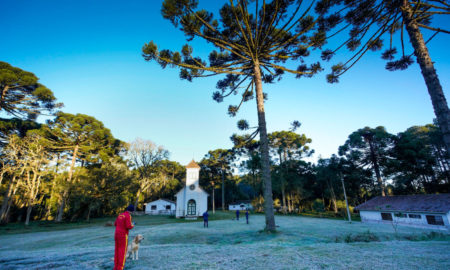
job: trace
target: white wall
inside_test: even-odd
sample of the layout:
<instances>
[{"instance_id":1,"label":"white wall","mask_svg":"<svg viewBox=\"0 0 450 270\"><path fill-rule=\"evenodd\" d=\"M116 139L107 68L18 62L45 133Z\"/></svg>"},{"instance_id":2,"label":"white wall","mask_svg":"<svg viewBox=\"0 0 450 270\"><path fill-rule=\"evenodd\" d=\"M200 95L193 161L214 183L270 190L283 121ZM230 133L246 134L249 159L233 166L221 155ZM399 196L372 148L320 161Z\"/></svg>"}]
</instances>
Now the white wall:
<instances>
[{"instance_id":1,"label":"white wall","mask_svg":"<svg viewBox=\"0 0 450 270\"><path fill-rule=\"evenodd\" d=\"M177 199L176 204L176 216L177 218L182 217L185 215L185 211L186 211L184 203L185 201L185 194L184 190L185 188L181 189L176 195Z\"/></svg>"},{"instance_id":2,"label":"white wall","mask_svg":"<svg viewBox=\"0 0 450 270\"><path fill-rule=\"evenodd\" d=\"M163 212L168 212L164 214L170 214L173 211L175 211L176 206L174 203L168 202L164 200L156 200L158 201L151 202L146 204L145 213L148 214L163 214L165 213ZM170 209L169 210L167 209L166 208L167 205L170 205ZM156 206L156 209L152 210L152 206Z\"/></svg>"},{"instance_id":3,"label":"white wall","mask_svg":"<svg viewBox=\"0 0 450 270\"><path fill-rule=\"evenodd\" d=\"M360 211L360 214L362 222L374 222L391 224L393 222L397 224L412 226L429 228L438 229L450 229L449 221L450 219L450 212L446 214L448 215L440 214L421 213L401 212L408 215L405 217L397 217L393 214L399 212L392 212L364 211ZM443 226L435 225L431 225L427 223L426 215L437 215L442 216L445 225ZM392 221L386 220L382 220L381 213L391 213L392 217ZM416 214L421 216L420 220L415 218L410 218L408 214Z\"/></svg>"},{"instance_id":4,"label":"white wall","mask_svg":"<svg viewBox=\"0 0 450 270\"><path fill-rule=\"evenodd\" d=\"M188 187L192 184L198 185L199 175L200 168L187 168L186 171L186 186Z\"/></svg>"},{"instance_id":5,"label":"white wall","mask_svg":"<svg viewBox=\"0 0 450 270\"><path fill-rule=\"evenodd\" d=\"M230 204L229 206L229 210L233 211L238 210L244 210L249 209L249 210L253 208L251 204L247 203L242 203L244 204Z\"/></svg>"},{"instance_id":6,"label":"white wall","mask_svg":"<svg viewBox=\"0 0 450 270\"><path fill-rule=\"evenodd\" d=\"M176 217L184 217L187 213L187 205L189 200L193 199L196 203L196 215L201 216L207 209L207 204L208 194L202 190L199 186L199 174L200 168L186 168L186 185L183 189L178 192L176 196L177 198ZM192 185L196 186L192 191L190 187Z\"/></svg>"}]
</instances>

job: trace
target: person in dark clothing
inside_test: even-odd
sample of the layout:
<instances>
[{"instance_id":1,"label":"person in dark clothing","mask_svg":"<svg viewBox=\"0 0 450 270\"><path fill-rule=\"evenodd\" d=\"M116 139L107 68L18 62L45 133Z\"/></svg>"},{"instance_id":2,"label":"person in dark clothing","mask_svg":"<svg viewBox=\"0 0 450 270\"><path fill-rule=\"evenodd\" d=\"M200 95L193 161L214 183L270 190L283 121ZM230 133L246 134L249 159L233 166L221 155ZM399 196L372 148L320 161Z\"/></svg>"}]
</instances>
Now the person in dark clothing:
<instances>
[{"instance_id":1,"label":"person in dark clothing","mask_svg":"<svg viewBox=\"0 0 450 270\"><path fill-rule=\"evenodd\" d=\"M249 215L248 208L245 213L246 219L246 223L249 224Z\"/></svg>"},{"instance_id":2,"label":"person in dark clothing","mask_svg":"<svg viewBox=\"0 0 450 270\"><path fill-rule=\"evenodd\" d=\"M238 209L236 212L236 219L239 220L239 215L240 213Z\"/></svg>"},{"instance_id":3,"label":"person in dark clothing","mask_svg":"<svg viewBox=\"0 0 450 270\"><path fill-rule=\"evenodd\" d=\"M204 227L208 228L208 219L209 215L207 209L203 214L204 223Z\"/></svg>"}]
</instances>

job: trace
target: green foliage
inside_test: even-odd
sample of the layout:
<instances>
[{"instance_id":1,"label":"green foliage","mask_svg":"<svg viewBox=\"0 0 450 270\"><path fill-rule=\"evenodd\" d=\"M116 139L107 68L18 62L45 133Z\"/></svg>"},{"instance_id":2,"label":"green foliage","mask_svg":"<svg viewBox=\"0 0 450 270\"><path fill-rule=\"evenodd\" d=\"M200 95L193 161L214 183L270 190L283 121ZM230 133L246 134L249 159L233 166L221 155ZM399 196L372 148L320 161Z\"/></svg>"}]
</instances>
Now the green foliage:
<instances>
[{"instance_id":1,"label":"green foliage","mask_svg":"<svg viewBox=\"0 0 450 270\"><path fill-rule=\"evenodd\" d=\"M352 0L353 1L327 0L322 0L317 3L315 10L318 14L323 15L328 14L328 17L321 17L318 23L324 31L329 31L335 27L339 28L329 35L330 38L347 29L348 38L338 44L334 50L326 49L322 51L322 59L328 61L340 50L346 47L349 51L353 52L346 62L337 64L332 67L332 72L326 76L329 83L337 83L339 77L358 62L367 51L379 51L385 48L381 58L388 61L385 68L391 71L398 70L404 70L414 62L412 58L412 53L407 53L405 49L408 40L404 39L404 31L408 22L412 19L417 27L428 30L436 31L436 33L450 33L448 30L444 29L440 25L431 26L431 21L435 24L440 20L433 20L433 18L448 15L448 5L442 1L416 1L378 0L369 2ZM399 40L401 45L400 56L398 53L395 40ZM405 12L406 9L411 9L411 19L408 18ZM436 36L432 35L430 40ZM335 11L340 9L340 13ZM389 39L389 43L384 41Z\"/></svg>"},{"instance_id":2,"label":"green foliage","mask_svg":"<svg viewBox=\"0 0 450 270\"><path fill-rule=\"evenodd\" d=\"M312 207L314 211L319 212L325 212L325 207L322 200L318 199L317 199L315 200L314 201Z\"/></svg>"},{"instance_id":3,"label":"green foliage","mask_svg":"<svg viewBox=\"0 0 450 270\"><path fill-rule=\"evenodd\" d=\"M42 126L38 123L34 121L30 120L23 120L19 118L14 118L8 119L0 118L0 144L4 146L7 142L7 138L12 135L15 134L19 136L20 137L25 137L25 136L29 130L38 129Z\"/></svg>"},{"instance_id":4,"label":"green foliage","mask_svg":"<svg viewBox=\"0 0 450 270\"><path fill-rule=\"evenodd\" d=\"M394 159L388 164L388 173L394 177L394 192L398 194L419 193L423 190L428 193L441 192L445 193L450 191L449 181L450 175L448 169L445 165L447 152L443 141L441 132L437 126L430 124L425 126L414 126L398 134L395 146L393 150Z\"/></svg>"},{"instance_id":5,"label":"green foliage","mask_svg":"<svg viewBox=\"0 0 450 270\"><path fill-rule=\"evenodd\" d=\"M32 73L13 66L5 62L0 62L0 112L19 118L27 118L30 120L34 120L37 116L43 112L50 112L62 106L62 104L55 103L56 99L54 96L52 91L38 82L39 79Z\"/></svg>"},{"instance_id":6,"label":"green foliage","mask_svg":"<svg viewBox=\"0 0 450 270\"><path fill-rule=\"evenodd\" d=\"M375 234L369 230L365 231L367 232L357 233L350 233L343 236L340 236L335 238L335 242L343 242L347 243L360 242L379 242L380 238Z\"/></svg>"},{"instance_id":7,"label":"green foliage","mask_svg":"<svg viewBox=\"0 0 450 270\"><path fill-rule=\"evenodd\" d=\"M107 156L111 156L116 153L114 147L118 146L116 140L112 135L109 129L105 128L102 122L91 116L80 114L69 114L71 113L57 112L55 120L49 121L48 126L44 127L44 134L47 138L48 142L55 151L73 151L77 145L79 148L79 155L85 160L91 162L97 162L102 159L106 159Z\"/></svg>"},{"instance_id":8,"label":"green foliage","mask_svg":"<svg viewBox=\"0 0 450 270\"><path fill-rule=\"evenodd\" d=\"M346 160L362 168L369 167L374 171L376 177L375 181L377 181L381 192L384 196L384 183L382 179L383 174L387 174L385 171L391 155L390 149L394 146L394 135L388 133L384 127L380 126L374 129L367 127L358 130L350 134L344 145L339 147L339 155L345 157Z\"/></svg>"}]
</instances>

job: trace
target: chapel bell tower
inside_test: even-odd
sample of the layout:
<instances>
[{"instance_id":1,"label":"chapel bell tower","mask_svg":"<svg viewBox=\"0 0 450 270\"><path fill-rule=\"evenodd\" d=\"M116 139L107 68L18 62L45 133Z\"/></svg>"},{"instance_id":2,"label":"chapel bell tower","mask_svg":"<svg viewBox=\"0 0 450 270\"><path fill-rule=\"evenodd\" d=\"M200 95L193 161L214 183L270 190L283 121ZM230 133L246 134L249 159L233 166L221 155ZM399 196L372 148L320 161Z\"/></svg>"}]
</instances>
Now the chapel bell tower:
<instances>
[{"instance_id":1,"label":"chapel bell tower","mask_svg":"<svg viewBox=\"0 0 450 270\"><path fill-rule=\"evenodd\" d=\"M199 175L200 167L193 159L186 167L186 188L188 188L190 190L194 190L198 188L199 186Z\"/></svg>"}]
</instances>

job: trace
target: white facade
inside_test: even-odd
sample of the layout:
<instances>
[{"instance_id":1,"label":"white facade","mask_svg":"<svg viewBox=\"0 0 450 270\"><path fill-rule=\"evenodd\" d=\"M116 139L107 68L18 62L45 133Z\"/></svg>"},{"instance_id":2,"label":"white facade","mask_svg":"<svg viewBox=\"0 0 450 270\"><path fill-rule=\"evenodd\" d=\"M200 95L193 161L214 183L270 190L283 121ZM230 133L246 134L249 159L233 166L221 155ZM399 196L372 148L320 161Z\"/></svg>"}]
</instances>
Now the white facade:
<instances>
[{"instance_id":1,"label":"white facade","mask_svg":"<svg viewBox=\"0 0 450 270\"><path fill-rule=\"evenodd\" d=\"M362 222L382 223L404 225L416 227L435 229L442 230L450 230L450 211L446 214L441 213L407 212L401 212L397 211L393 212L387 211L367 211L361 210L360 214ZM443 225L429 224L429 220L431 216L434 216L430 219L438 219L442 218ZM385 216L385 219L382 218L382 212ZM392 220L388 220L390 214Z\"/></svg>"},{"instance_id":2,"label":"white facade","mask_svg":"<svg viewBox=\"0 0 450 270\"><path fill-rule=\"evenodd\" d=\"M168 215L175 214L176 206L177 205L173 202L168 200L160 199L143 205L145 205L145 212L146 214L155 215L160 215L158 214L164 215Z\"/></svg>"},{"instance_id":3,"label":"white facade","mask_svg":"<svg viewBox=\"0 0 450 270\"><path fill-rule=\"evenodd\" d=\"M248 210L246 209L250 210L254 208L253 207L250 203L237 203L235 204L229 204L229 210L233 211L238 210Z\"/></svg>"},{"instance_id":4,"label":"white facade","mask_svg":"<svg viewBox=\"0 0 450 270\"><path fill-rule=\"evenodd\" d=\"M200 167L192 160L186 167L186 186L181 189L175 196L177 197L176 208L176 217L197 217L202 215L207 209L207 200L209 195L199 186L199 177Z\"/></svg>"}]
</instances>

